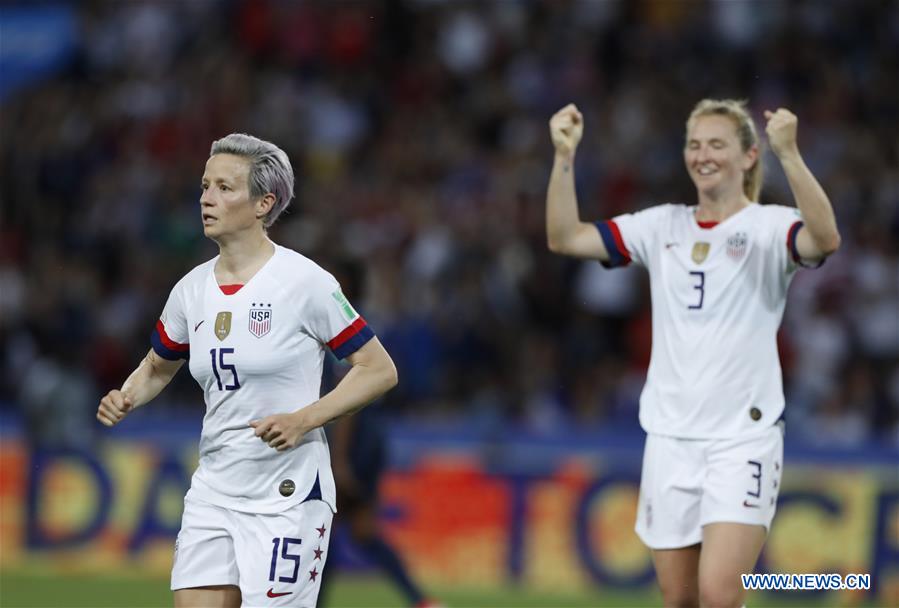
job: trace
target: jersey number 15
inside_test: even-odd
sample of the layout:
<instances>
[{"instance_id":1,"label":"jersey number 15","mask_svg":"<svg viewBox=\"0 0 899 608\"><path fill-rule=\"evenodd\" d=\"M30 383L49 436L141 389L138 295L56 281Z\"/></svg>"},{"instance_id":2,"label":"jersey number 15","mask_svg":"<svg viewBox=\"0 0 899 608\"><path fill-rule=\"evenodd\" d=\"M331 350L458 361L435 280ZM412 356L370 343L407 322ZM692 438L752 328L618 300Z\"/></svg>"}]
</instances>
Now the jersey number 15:
<instances>
[{"instance_id":1,"label":"jersey number 15","mask_svg":"<svg viewBox=\"0 0 899 608\"><path fill-rule=\"evenodd\" d=\"M218 390L224 390L228 391L240 389L240 382L236 368L233 363L227 363L224 356L235 352L233 348L214 348L210 350L212 369L217 382ZM232 382L228 384L223 384L219 369L223 373L230 370L232 377Z\"/></svg>"}]
</instances>

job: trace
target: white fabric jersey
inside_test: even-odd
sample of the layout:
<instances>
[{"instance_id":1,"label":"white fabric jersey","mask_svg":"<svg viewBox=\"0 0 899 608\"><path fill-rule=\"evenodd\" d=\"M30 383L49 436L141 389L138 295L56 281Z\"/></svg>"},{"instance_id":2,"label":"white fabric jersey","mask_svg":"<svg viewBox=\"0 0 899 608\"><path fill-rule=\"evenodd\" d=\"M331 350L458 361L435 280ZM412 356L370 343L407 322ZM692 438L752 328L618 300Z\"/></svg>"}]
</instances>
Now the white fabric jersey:
<instances>
[{"instance_id":1,"label":"white fabric jersey","mask_svg":"<svg viewBox=\"0 0 899 608\"><path fill-rule=\"evenodd\" d=\"M783 411L784 399L776 336L782 317L788 286L800 262L794 240L802 224L798 209L783 206L752 204L712 228L701 228L694 217L696 206L668 204L596 223L610 256L609 267L626 265L632 261L649 270L652 302L652 353L646 382L640 400L640 422L646 432L685 438L727 438L761 431L775 423Z\"/></svg>"},{"instance_id":2,"label":"white fabric jersey","mask_svg":"<svg viewBox=\"0 0 899 608\"><path fill-rule=\"evenodd\" d=\"M199 466L194 474L188 496L234 510L257 513L279 513L307 499L320 498L336 511L335 489L325 432L320 428L310 431L296 448L280 453L255 436L249 422L274 414L291 412L318 401L326 346L340 359L348 357L375 335L345 299L335 278L300 253L276 245L273 257L237 292L227 296L216 282L213 270L218 257L193 269L173 288L152 338L154 351L166 359L189 358L189 370L204 391L206 408L199 448Z\"/></svg>"}]
</instances>

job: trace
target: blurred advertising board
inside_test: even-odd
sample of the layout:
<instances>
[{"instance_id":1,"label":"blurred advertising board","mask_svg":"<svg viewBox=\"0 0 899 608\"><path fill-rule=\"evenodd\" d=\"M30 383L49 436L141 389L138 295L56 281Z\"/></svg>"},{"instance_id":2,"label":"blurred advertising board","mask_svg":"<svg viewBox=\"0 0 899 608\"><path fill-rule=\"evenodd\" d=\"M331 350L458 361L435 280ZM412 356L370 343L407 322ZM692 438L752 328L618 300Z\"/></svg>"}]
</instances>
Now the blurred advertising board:
<instances>
[{"instance_id":1,"label":"blurred advertising board","mask_svg":"<svg viewBox=\"0 0 899 608\"><path fill-rule=\"evenodd\" d=\"M386 532L418 575L432 584L477 587L514 583L535 588L633 588L654 584L649 554L633 532L641 452L642 437L580 435L556 440L511 433L485 441L464 438L464 434L397 428L390 435L394 465L382 480L382 511ZM99 571L129 563L132 570L163 578L170 570L173 539L179 527L183 496L196 463L196 444L188 440L159 442L133 437L120 437L92 450L30 450L21 439L6 435L0 447L0 568L32 568L71 573ZM899 600L899 477L894 453L792 453L788 451L777 517L759 570L783 573L870 573L877 601Z\"/></svg>"}]
</instances>

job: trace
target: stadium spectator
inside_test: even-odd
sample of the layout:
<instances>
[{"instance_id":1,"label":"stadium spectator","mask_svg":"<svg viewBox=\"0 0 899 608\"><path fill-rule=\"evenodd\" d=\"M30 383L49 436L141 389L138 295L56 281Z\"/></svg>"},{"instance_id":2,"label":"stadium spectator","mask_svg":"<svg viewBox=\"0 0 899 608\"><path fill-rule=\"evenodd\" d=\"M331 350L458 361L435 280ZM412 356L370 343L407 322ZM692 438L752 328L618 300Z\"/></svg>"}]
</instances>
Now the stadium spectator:
<instances>
[{"instance_id":1,"label":"stadium spectator","mask_svg":"<svg viewBox=\"0 0 899 608\"><path fill-rule=\"evenodd\" d=\"M144 356L145 330L154 321L172 277L211 257L210 245L195 230L196 179L207 142L237 129L278 140L303 172L295 208L270 231L274 239L328 265L336 250L366 264L366 311L394 358L404 382L386 397L386 410L400 417L474 421L473 433L498 423L539 427L548 402L556 424L597 428L632 420L649 337L644 279L612 276L584 262L559 259L542 250L546 144L542 137L544 117L569 97L604 100L580 104L588 120L603 130L602 146L585 141L579 154L578 185L586 211L608 217L667 197L685 199L691 186L679 171L681 122L695 92L746 97L768 106L788 99L803 120L804 154L835 204L845 246L816 273L801 273L793 283L781 335L785 382L792 441L813 441L808 417L822 417L828 395L843 393L850 379L838 369L860 357L872 362L874 411L850 445L899 444L896 314L899 304L899 152L894 134L898 120L896 4L872 2L790 3L747 3L557 2L450 3L392 2L360 10L359 5L241 1L230 3L87 3L68 6L77 22L74 46L59 70L18 89L4 89L0 114L0 410L19 413L24 369L53 357L49 344L78 344L78 356L67 364L88 383L108 387L129 372L121 364ZM559 341L550 378L532 383L517 345L550 335ZM201 415L191 381L182 373L147 416ZM762 198L787 201L787 183L772 169ZM457 66L446 64L447 51L458 47L466 53ZM577 380L589 374L611 379L593 386ZM317 123L324 116L347 121L339 128ZM826 344L823 364L807 343Z\"/></svg>"}]
</instances>

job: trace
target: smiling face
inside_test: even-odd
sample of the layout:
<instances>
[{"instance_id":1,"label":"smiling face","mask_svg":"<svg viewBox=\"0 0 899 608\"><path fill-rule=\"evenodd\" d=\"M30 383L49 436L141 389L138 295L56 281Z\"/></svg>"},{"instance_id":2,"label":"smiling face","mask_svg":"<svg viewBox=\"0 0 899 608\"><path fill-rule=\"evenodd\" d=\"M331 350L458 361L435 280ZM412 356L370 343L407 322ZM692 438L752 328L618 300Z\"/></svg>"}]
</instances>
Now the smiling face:
<instances>
[{"instance_id":1,"label":"smiling face","mask_svg":"<svg viewBox=\"0 0 899 608\"><path fill-rule=\"evenodd\" d=\"M253 201L249 191L249 161L242 157L230 154L215 154L208 159L202 180L201 213L205 235L215 241L262 225L259 213L265 204L265 197Z\"/></svg>"},{"instance_id":2,"label":"smiling face","mask_svg":"<svg viewBox=\"0 0 899 608\"><path fill-rule=\"evenodd\" d=\"M710 114L697 116L689 125L684 155L686 167L700 195L715 198L743 193L744 174L752 168L757 159L758 151L755 145L744 151L739 140L736 122L728 116Z\"/></svg>"}]
</instances>

